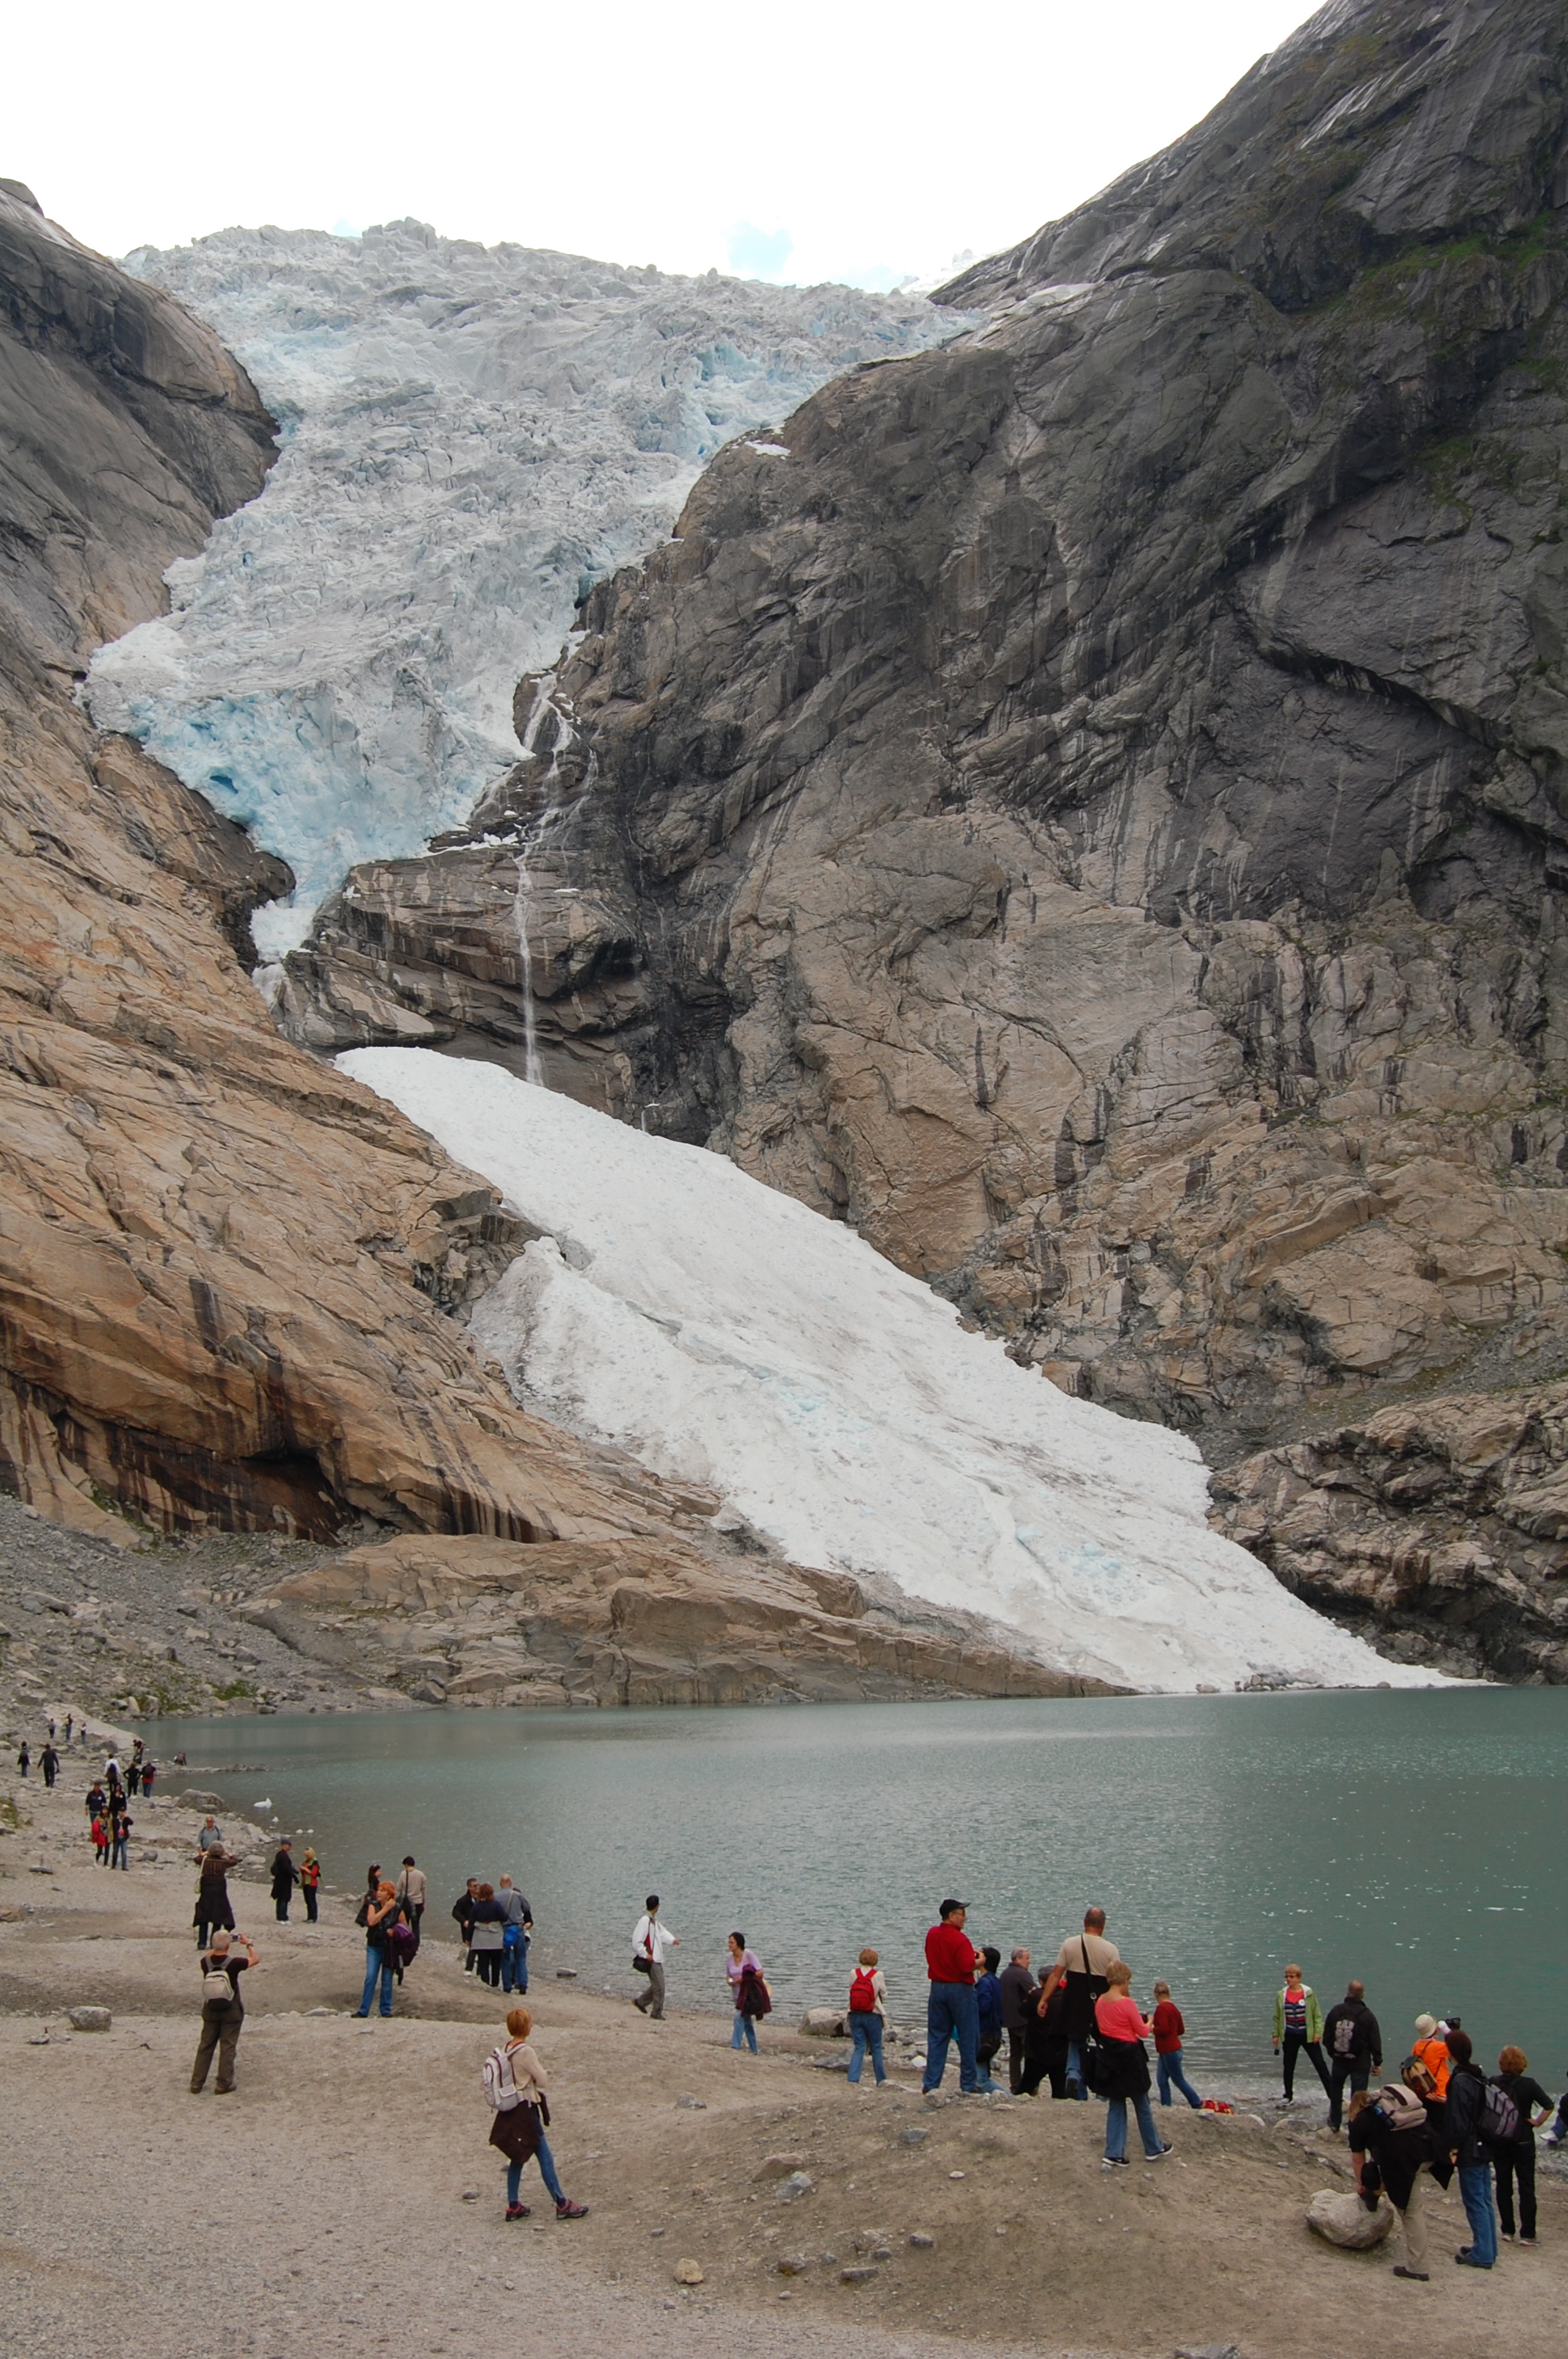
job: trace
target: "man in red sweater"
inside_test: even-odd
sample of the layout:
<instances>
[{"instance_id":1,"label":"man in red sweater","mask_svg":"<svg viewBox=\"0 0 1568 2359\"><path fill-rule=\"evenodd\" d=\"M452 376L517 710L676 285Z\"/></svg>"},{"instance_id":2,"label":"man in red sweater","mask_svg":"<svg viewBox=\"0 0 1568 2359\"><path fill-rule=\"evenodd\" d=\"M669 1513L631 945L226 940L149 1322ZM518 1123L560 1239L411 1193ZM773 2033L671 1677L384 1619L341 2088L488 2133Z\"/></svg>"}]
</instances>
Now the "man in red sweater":
<instances>
[{"instance_id":1,"label":"man in red sweater","mask_svg":"<svg viewBox=\"0 0 1568 2359\"><path fill-rule=\"evenodd\" d=\"M943 2079L950 2040L957 2040L962 2093L989 2093L998 2086L988 2075L981 2077L977 2065L979 2018L974 1982L978 1955L964 1931L968 1905L950 1898L940 1904L938 1923L928 1930L925 1942L929 1982L927 2048L923 2089L927 2094L935 2091Z\"/></svg>"}]
</instances>

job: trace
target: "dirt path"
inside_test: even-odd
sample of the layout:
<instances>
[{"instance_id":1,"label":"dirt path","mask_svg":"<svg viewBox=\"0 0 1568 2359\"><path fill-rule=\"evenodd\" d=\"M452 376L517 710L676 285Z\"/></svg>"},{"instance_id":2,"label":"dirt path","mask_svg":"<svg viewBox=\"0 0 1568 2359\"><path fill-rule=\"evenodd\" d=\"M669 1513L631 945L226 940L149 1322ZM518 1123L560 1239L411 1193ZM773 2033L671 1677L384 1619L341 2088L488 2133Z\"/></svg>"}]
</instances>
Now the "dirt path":
<instances>
[{"instance_id":1,"label":"dirt path","mask_svg":"<svg viewBox=\"0 0 1568 2359\"><path fill-rule=\"evenodd\" d=\"M850 2091L811 2044L769 2027L762 2060L730 2054L724 2023L693 2014L649 2025L623 2003L536 1978L537 2043L556 2082L554 2144L564 2182L593 2212L571 2228L556 2223L535 2180L533 2220L507 2227L477 2077L499 2010L463 1973L443 1923L411 1973L394 2021L354 2022L363 1948L340 1901L317 1930L275 1927L265 1888L243 1887L240 1920L259 1942L234 2096L191 2098L186 2085L197 2033L188 1845L196 1816L158 1804L157 1849L171 1863L116 1875L74 1863L81 1808L8 1779L24 1825L0 1840L0 2072L5 2093L6 2223L0 2238L0 2350L24 2359L198 2359L235 2349L276 2359L311 2350L470 2354L515 2332L536 2359L615 2359L651 2338L676 2354L826 2359L923 2359L960 2339L974 2350L1130 2359L1237 2342L1249 2359L1510 2359L1556 2346L1568 2290L1568 2185L1547 2179L1539 2250L1506 2253L1490 2277L1454 2269L1447 2256L1462 2239L1456 2196L1437 2206L1431 2286L1394 2281L1388 2254L1349 2257L1319 2245L1303 2223L1310 2193L1336 2178L1339 2151L1293 2124L1266 2128L1171 2114L1171 2160L1102 2178L1100 2108L973 2100L926 2104L909 2084ZM784 2154L800 2158L814 2190L789 2204L758 2166ZM64 2008L88 2001L114 2008L112 2031L61 2037ZM690 2256L706 2273L700 2287L676 2287L675 2264Z\"/></svg>"}]
</instances>

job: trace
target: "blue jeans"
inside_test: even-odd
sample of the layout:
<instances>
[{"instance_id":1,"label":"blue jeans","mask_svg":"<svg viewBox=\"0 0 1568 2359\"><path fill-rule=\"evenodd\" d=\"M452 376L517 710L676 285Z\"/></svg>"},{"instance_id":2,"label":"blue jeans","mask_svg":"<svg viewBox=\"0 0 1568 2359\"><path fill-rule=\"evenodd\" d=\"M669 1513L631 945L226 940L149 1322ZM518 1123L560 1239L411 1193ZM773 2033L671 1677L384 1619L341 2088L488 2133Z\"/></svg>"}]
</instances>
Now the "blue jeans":
<instances>
[{"instance_id":1,"label":"blue jeans","mask_svg":"<svg viewBox=\"0 0 1568 2359\"><path fill-rule=\"evenodd\" d=\"M738 2051L741 2047L743 2038L747 2041L752 2053L758 2053L758 2042L754 2019L738 2008L734 2012L734 2022L731 2042L731 2049Z\"/></svg>"},{"instance_id":2,"label":"blue jeans","mask_svg":"<svg viewBox=\"0 0 1568 2359\"><path fill-rule=\"evenodd\" d=\"M557 2205L567 2201L559 2183L547 2141L541 2136L536 2151L536 2158L546 2190ZM507 2169L507 2201L509 2208L518 2205L522 2173L524 2165L523 2161L511 2161Z\"/></svg>"},{"instance_id":3,"label":"blue jeans","mask_svg":"<svg viewBox=\"0 0 1568 2359\"><path fill-rule=\"evenodd\" d=\"M502 1987L503 1991L525 1994L528 1988L528 1973L527 1961L529 1942L525 1936L514 1943L503 1943L502 1954Z\"/></svg>"},{"instance_id":4,"label":"blue jeans","mask_svg":"<svg viewBox=\"0 0 1568 2359\"><path fill-rule=\"evenodd\" d=\"M1179 2047L1173 2050L1157 2056L1157 2082L1160 2104L1168 2107L1172 2102L1170 2091L1173 2085L1179 2089L1192 2108L1200 2109L1200 2099L1184 2073L1184 2050Z\"/></svg>"},{"instance_id":5,"label":"blue jeans","mask_svg":"<svg viewBox=\"0 0 1568 2359\"><path fill-rule=\"evenodd\" d=\"M1462 2200L1471 2232L1470 2258L1474 2266L1490 2267L1496 2263L1498 2247L1497 2223L1492 2192L1492 2171L1489 2164L1460 2168L1457 2172Z\"/></svg>"},{"instance_id":6,"label":"blue jeans","mask_svg":"<svg viewBox=\"0 0 1568 2359\"><path fill-rule=\"evenodd\" d=\"M881 2017L873 2010L870 2012L851 2012L847 2018L854 2048L847 2077L851 2083L859 2083L866 2056L870 2054L876 2082L881 2084L886 2078L882 2049L883 2026Z\"/></svg>"},{"instance_id":7,"label":"blue jeans","mask_svg":"<svg viewBox=\"0 0 1568 2359\"><path fill-rule=\"evenodd\" d=\"M977 1995L972 1984L933 1982L929 1986L926 2060L922 2088L928 2093L937 2088L943 2079L950 2040L956 2041L958 2050L961 2091L971 2093L981 2085L978 2073L976 2053L979 2029Z\"/></svg>"},{"instance_id":8,"label":"blue jeans","mask_svg":"<svg viewBox=\"0 0 1568 2359\"><path fill-rule=\"evenodd\" d=\"M358 2013L361 2017L368 2017L378 1976L381 1984L380 2012L383 2017L391 2017L393 2010L393 1962L390 1951L384 1948L367 1945L365 1979Z\"/></svg>"},{"instance_id":9,"label":"blue jeans","mask_svg":"<svg viewBox=\"0 0 1568 2359\"><path fill-rule=\"evenodd\" d=\"M1127 2097L1113 2097L1108 2101L1106 2157L1114 2161L1120 2161L1125 2155L1127 2140ZM1144 2090L1130 2100L1134 2108L1146 2156L1155 2156L1165 2150L1155 2127L1149 2093Z\"/></svg>"},{"instance_id":10,"label":"blue jeans","mask_svg":"<svg viewBox=\"0 0 1568 2359\"><path fill-rule=\"evenodd\" d=\"M1068 2042L1065 2074L1069 2097L1087 2102L1087 2094L1084 2075L1080 2043L1075 2039Z\"/></svg>"}]
</instances>

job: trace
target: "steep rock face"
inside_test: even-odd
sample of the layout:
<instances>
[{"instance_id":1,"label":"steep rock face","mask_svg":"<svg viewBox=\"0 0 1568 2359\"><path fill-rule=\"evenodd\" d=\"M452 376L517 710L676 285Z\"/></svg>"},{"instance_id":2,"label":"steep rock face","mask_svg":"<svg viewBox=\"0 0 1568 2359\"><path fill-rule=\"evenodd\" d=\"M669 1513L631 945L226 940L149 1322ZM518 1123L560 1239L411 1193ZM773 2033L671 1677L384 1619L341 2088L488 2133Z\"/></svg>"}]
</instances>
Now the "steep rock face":
<instances>
[{"instance_id":1,"label":"steep rock face","mask_svg":"<svg viewBox=\"0 0 1568 2359\"><path fill-rule=\"evenodd\" d=\"M271 453L270 419L209 332L59 232L15 189L0 192L0 1478L58 1519L117 1538L135 1537L117 1507L160 1527L276 1528L329 1536L360 1512L394 1526L689 1549L700 1511L626 1463L522 1414L443 1310L479 1293L530 1233L498 1212L496 1197L383 1103L277 1038L234 955L251 907L288 886L287 873L124 739L95 737L69 690L96 636L157 610L165 565L200 548L215 509L255 494Z\"/></svg>"},{"instance_id":2,"label":"steep rock face","mask_svg":"<svg viewBox=\"0 0 1568 2359\"><path fill-rule=\"evenodd\" d=\"M1568 79L1561 12L1542 0L1440 6L1407 4L1325 9L1176 148L946 295L995 316L940 352L860 370L822 390L770 439L732 445L697 487L668 547L589 597L584 638L545 688L524 683L533 748L462 843L355 871L287 978L285 1022L313 1043L410 1039L540 1067L551 1085L729 1153L926 1276L1056 1379L1114 1405L1228 1439L1270 1436L1325 1397L1468 1368L1552 1372L1565 1355L1564 904L1568 731L1563 552Z\"/></svg>"}]
</instances>

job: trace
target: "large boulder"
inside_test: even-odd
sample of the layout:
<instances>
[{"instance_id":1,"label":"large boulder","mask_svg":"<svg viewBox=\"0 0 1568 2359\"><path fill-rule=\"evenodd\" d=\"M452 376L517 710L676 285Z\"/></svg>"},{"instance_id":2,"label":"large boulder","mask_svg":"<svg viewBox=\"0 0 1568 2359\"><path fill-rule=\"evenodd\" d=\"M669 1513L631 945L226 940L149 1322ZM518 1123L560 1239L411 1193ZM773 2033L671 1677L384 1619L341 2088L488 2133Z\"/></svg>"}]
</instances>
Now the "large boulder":
<instances>
[{"instance_id":1,"label":"large boulder","mask_svg":"<svg viewBox=\"0 0 1568 2359\"><path fill-rule=\"evenodd\" d=\"M1387 2238L1394 2224L1395 2213L1386 2199L1380 2199L1376 2210L1368 2210L1358 2194L1325 2188L1315 2192L1306 2211L1307 2224L1319 2237L1343 2249L1360 2251L1373 2249Z\"/></svg>"}]
</instances>

